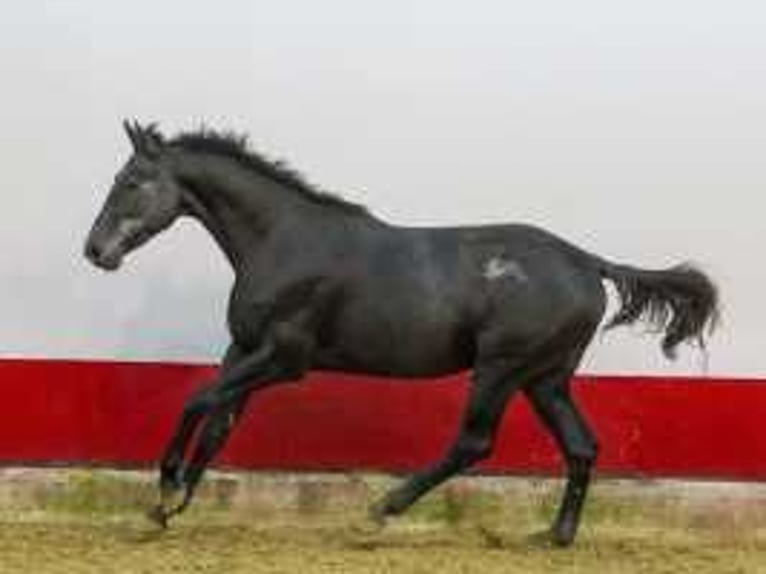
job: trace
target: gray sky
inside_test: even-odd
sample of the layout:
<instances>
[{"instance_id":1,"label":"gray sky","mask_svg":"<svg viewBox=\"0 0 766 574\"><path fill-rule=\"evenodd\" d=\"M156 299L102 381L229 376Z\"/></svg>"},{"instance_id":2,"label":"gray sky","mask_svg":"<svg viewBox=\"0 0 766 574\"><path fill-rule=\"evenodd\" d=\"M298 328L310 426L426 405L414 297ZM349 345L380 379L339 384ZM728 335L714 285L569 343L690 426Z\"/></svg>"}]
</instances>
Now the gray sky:
<instances>
[{"instance_id":1,"label":"gray sky","mask_svg":"<svg viewBox=\"0 0 766 574\"><path fill-rule=\"evenodd\" d=\"M316 182L369 205L378 214L394 222L426 224L520 220L540 224L610 258L654 268L690 258L702 264L720 281L726 305L726 323L714 342L710 366L713 374L766 374L766 356L761 350L765 274L759 247L766 245L764 152L766 140L766 7L760 2L646 1L640 3L393 0L384 3L344 0L271 2L222 0L212 3L59 1L32 1L7 4L0 27L2 193L0 272L0 347L5 355L166 359L211 359L224 347L223 310L231 274L205 234L193 224L180 225L129 260L120 275L106 276L88 268L80 256L82 240L110 182L129 150L119 122L125 117L158 121L167 132L206 124L246 132L258 148L287 159ZM674 366L663 362L654 339L616 331L592 346L586 371L699 373L699 357L690 353Z\"/></svg>"}]
</instances>

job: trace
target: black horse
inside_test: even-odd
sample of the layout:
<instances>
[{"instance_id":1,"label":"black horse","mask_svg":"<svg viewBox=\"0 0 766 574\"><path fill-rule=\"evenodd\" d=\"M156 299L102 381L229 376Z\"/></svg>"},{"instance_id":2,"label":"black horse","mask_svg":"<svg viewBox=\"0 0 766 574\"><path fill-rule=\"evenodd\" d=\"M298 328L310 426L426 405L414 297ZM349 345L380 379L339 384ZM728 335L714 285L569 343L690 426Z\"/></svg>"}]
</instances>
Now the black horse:
<instances>
[{"instance_id":1,"label":"black horse","mask_svg":"<svg viewBox=\"0 0 766 574\"><path fill-rule=\"evenodd\" d=\"M688 265L653 271L615 264L588 253L543 230L518 224L446 228L404 228L386 224L362 207L316 189L287 167L248 150L243 139L203 129L166 140L155 127L124 123L134 153L119 173L86 243L86 256L104 270L117 270L123 258L185 214L199 220L213 236L234 268L235 278L228 309L228 325L232 340L217 379L190 398L161 463L161 501L152 516L163 525L188 505L206 467L224 444L252 392L278 384L298 381L312 368L413 378L437 376L471 368L472 383L460 431L443 459L392 490L372 512L377 519L401 513L433 487L490 455L500 421L510 399L520 391L525 394L562 451L568 467L567 485L551 537L562 546L574 540L598 444L570 395L570 380L605 311L604 278L615 284L622 305L607 326L627 325L643 318L663 333L662 349L671 358L680 342L703 343L717 316L717 290L704 274Z\"/></svg>"}]
</instances>

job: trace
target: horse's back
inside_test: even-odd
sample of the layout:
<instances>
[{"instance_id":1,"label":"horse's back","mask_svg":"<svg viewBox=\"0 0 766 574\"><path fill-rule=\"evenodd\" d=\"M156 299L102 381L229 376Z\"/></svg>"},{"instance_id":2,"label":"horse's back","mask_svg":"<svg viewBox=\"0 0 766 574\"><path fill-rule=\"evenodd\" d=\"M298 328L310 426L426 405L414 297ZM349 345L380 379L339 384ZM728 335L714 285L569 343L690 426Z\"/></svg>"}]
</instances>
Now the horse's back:
<instances>
[{"instance_id":1,"label":"horse's back","mask_svg":"<svg viewBox=\"0 0 766 574\"><path fill-rule=\"evenodd\" d=\"M451 372L471 367L475 360L480 338L488 333L510 346L531 343L585 312L595 316L603 312L603 292L597 272L577 260L561 241L547 233L526 226L499 225L480 227L394 229L370 243L364 264L356 267L357 273L349 277L349 297L335 322L336 337L333 358L364 370L395 374L428 375Z\"/></svg>"}]
</instances>

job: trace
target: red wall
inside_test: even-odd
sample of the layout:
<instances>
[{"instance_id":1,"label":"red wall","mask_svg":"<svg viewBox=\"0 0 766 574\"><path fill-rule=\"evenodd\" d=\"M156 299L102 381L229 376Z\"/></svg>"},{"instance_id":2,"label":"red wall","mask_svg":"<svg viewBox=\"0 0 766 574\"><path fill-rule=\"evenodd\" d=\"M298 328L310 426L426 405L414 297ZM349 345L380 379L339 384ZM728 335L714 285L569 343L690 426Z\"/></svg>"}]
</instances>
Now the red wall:
<instances>
[{"instance_id":1,"label":"red wall","mask_svg":"<svg viewBox=\"0 0 766 574\"><path fill-rule=\"evenodd\" d=\"M317 373L307 383L268 390L252 399L246 415L219 461L222 465L243 468L295 469L365 469L408 470L421 467L438 458L456 431L465 394L464 376L425 382L405 382ZM130 466L153 465L161 452L188 394L214 372L210 366L135 363L10 360L0 361L0 464L88 464ZM610 474L766 480L766 442L762 437L766 411L766 384L753 380L689 379L585 376L577 381L576 392L602 443L599 471ZM521 397L507 413L496 453L482 468L494 472L553 472L559 470L559 457Z\"/></svg>"}]
</instances>

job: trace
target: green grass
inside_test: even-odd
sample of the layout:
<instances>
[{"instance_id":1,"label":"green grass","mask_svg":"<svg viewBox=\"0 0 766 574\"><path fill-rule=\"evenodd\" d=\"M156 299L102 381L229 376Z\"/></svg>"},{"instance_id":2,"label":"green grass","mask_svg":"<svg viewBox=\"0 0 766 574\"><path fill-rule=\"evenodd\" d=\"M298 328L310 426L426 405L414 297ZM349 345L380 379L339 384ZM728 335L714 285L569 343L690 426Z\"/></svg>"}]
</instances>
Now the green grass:
<instances>
[{"instance_id":1,"label":"green grass","mask_svg":"<svg viewBox=\"0 0 766 574\"><path fill-rule=\"evenodd\" d=\"M568 572L577 573L766 573L766 507L762 499L738 501L724 500L716 493L698 503L672 492L658 494L643 488L613 488L607 483L595 484L575 547L565 550L548 547L532 535L548 527L557 508L561 484L547 482L529 486L489 488L481 481L456 481L432 493L404 516L379 529L366 519L367 506L393 483L386 477L276 478L246 477L247 488L238 488L239 478L221 477L208 481L197 505L163 534L145 520L144 511L155 500L153 481L114 473L76 471L63 473L45 487L33 488L33 497L6 497L7 503L0 507L0 572L71 573L91 572L148 573L184 572L319 573L518 573Z\"/></svg>"}]
</instances>

